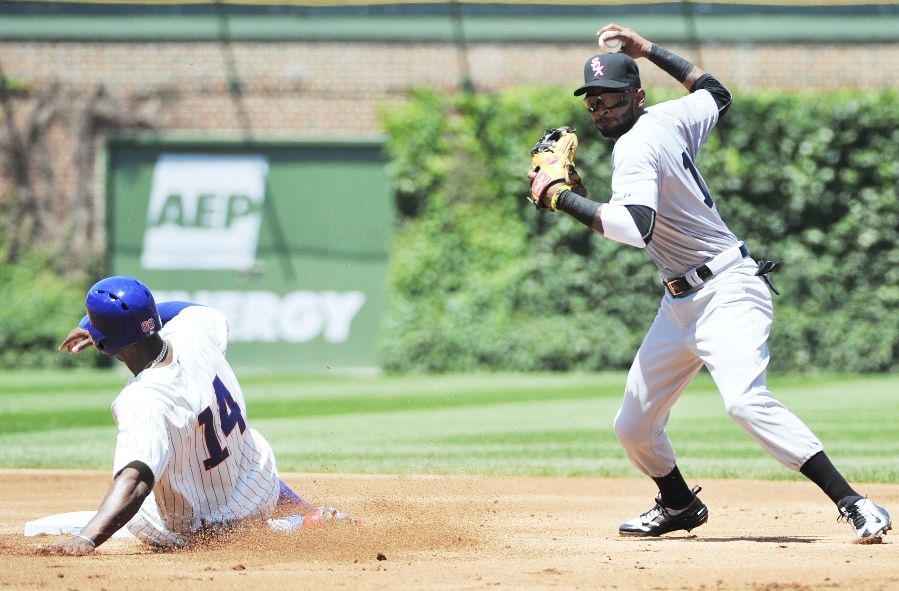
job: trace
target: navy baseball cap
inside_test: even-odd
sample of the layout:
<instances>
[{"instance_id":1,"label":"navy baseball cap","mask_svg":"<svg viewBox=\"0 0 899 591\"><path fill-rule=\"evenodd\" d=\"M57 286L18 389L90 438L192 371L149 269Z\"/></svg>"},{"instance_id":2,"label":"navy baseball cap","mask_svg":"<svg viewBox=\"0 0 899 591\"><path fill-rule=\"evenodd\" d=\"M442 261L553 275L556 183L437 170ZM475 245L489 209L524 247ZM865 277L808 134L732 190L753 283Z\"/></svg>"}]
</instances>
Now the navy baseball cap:
<instances>
[{"instance_id":1,"label":"navy baseball cap","mask_svg":"<svg viewBox=\"0 0 899 591\"><path fill-rule=\"evenodd\" d=\"M575 96L583 95L591 88L597 88L613 90L619 90L627 88L641 88L641 82L638 67L635 60L626 54L618 52L598 54L588 59L584 66L584 85L573 92Z\"/></svg>"}]
</instances>

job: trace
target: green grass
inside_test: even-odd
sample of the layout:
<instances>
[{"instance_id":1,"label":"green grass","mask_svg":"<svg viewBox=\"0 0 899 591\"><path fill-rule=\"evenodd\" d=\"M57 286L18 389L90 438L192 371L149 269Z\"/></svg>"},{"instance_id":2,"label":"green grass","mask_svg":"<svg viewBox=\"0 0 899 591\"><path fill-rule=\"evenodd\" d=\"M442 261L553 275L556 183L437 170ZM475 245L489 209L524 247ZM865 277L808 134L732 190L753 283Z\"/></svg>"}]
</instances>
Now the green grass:
<instances>
[{"instance_id":1,"label":"green grass","mask_svg":"<svg viewBox=\"0 0 899 591\"><path fill-rule=\"evenodd\" d=\"M242 380L251 423L274 445L281 471L355 473L481 474L637 476L614 437L612 426L624 383L624 374L531 374L407 377L361 377L245 374ZM0 374L0 468L111 468L116 433L108 407L128 376L120 370ZM899 376L774 376L769 383L774 394L809 425L823 441L833 462L854 482L899 482ZM669 432L679 454L681 469L691 477L798 478L776 462L727 417L719 396L707 374L701 374L673 409Z\"/></svg>"}]
</instances>

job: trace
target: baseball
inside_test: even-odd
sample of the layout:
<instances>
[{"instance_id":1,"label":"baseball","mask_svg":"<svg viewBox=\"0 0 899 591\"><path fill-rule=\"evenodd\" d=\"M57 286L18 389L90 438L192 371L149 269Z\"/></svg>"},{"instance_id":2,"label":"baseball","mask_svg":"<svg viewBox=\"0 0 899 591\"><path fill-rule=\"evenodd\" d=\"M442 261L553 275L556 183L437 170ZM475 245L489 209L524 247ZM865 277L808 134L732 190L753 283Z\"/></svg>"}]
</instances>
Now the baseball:
<instances>
[{"instance_id":1,"label":"baseball","mask_svg":"<svg viewBox=\"0 0 899 591\"><path fill-rule=\"evenodd\" d=\"M613 35L616 31L606 31L599 36L598 43L602 51L611 53L620 51L622 44L621 40L616 38L614 39L608 39L609 36Z\"/></svg>"}]
</instances>

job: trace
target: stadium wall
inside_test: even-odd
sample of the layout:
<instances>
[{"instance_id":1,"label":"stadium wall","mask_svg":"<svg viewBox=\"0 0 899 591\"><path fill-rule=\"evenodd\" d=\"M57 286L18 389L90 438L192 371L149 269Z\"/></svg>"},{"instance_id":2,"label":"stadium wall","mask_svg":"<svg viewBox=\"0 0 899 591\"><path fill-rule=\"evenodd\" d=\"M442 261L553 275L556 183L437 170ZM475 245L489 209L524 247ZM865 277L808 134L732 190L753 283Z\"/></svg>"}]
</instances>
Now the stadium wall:
<instances>
[{"instance_id":1,"label":"stadium wall","mask_svg":"<svg viewBox=\"0 0 899 591\"><path fill-rule=\"evenodd\" d=\"M580 82L581 64L596 49L587 33L584 41L534 45L530 43L469 43L464 61L456 44L376 41L311 42L235 42L224 46L217 42L167 41L163 42L13 41L0 42L0 57L6 78L23 81L28 90L16 97L16 116L28 118L43 91L55 86L85 101L100 88L111 98L140 110L147 126L160 132L198 136L303 138L313 136L369 137L381 133L378 111L401 103L410 87L421 86L457 91L467 76L476 90L492 91L523 84L544 84L574 89ZM845 47L818 44L718 43L696 47L671 42L670 49L696 61L734 90L826 92L851 88L862 90L899 88L899 43L861 44ZM71 156L86 146L75 146L70 132L62 128L54 136L54 165L59 167L57 184L64 187L76 182ZM676 86L672 79L647 63L641 69L646 88ZM102 180L94 176L91 185L99 190Z\"/></svg>"}]
</instances>

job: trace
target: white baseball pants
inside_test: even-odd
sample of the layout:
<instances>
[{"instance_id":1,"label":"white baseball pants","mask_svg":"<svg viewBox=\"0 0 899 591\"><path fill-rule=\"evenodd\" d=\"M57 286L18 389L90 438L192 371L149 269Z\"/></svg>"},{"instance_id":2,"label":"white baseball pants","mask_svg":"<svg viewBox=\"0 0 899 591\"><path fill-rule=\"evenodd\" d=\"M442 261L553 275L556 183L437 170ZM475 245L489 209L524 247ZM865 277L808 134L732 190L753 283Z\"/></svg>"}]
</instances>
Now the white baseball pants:
<instances>
[{"instance_id":1,"label":"white baseball pants","mask_svg":"<svg viewBox=\"0 0 899 591\"><path fill-rule=\"evenodd\" d=\"M151 493L143 502L137 514L128 522L126 526L130 532L143 542L156 547L183 547L189 545L191 541L191 536L175 532L168 528L159 513L155 498L155 494ZM191 529L188 525L187 532Z\"/></svg>"},{"instance_id":2,"label":"white baseball pants","mask_svg":"<svg viewBox=\"0 0 899 591\"><path fill-rule=\"evenodd\" d=\"M727 413L774 458L792 470L798 470L810 457L823 449L822 444L803 422L772 396L766 385L766 371L769 361L767 343L773 318L773 304L767 284L754 274L758 267L749 257L712 278L698 291L681 298L674 298L666 291L654 322L639 349L628 375L623 403L615 419L615 432L633 464L650 477L660 477L672 472L676 462L675 452L665 429L673 405L703 365L708 369L722 396Z\"/></svg>"},{"instance_id":3,"label":"white baseball pants","mask_svg":"<svg viewBox=\"0 0 899 591\"><path fill-rule=\"evenodd\" d=\"M174 548L185 547L195 542L198 534L212 532L236 524L243 520L216 522L198 526L194 524L192 517L181 517L181 531L190 533L179 533L172 530L160 514L156 499L155 493L151 493L144 501L137 513L126 525L129 531L140 540L152 546L164 548ZM266 519L271 516L277 503L277 495L271 501L243 519Z\"/></svg>"}]
</instances>

